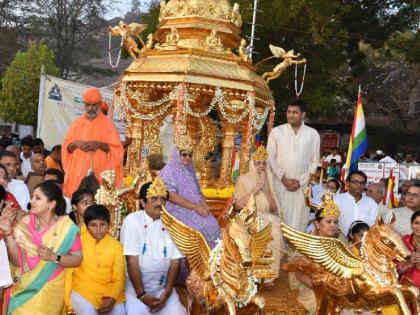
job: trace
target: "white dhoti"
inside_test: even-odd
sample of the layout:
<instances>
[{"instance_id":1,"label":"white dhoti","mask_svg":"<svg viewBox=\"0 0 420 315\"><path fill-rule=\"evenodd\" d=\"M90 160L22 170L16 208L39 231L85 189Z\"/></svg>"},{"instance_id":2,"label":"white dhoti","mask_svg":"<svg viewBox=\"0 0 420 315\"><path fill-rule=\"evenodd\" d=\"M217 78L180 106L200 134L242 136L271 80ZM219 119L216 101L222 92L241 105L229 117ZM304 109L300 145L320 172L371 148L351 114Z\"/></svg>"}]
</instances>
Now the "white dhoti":
<instances>
[{"instance_id":1,"label":"white dhoti","mask_svg":"<svg viewBox=\"0 0 420 315\"><path fill-rule=\"evenodd\" d=\"M75 291L72 291L70 295L71 304L74 311L75 311L76 315L99 315L99 314L92 304ZM101 315L125 315L126 313L124 306L124 302L119 304L115 304L113 308L110 312L106 313L101 313Z\"/></svg>"},{"instance_id":2,"label":"white dhoti","mask_svg":"<svg viewBox=\"0 0 420 315\"><path fill-rule=\"evenodd\" d=\"M184 307L181 303L177 294L174 288L170 296L166 302L164 307L160 310L156 312L152 312L148 306L138 299L134 290L130 282L126 287L126 307L127 315L144 315L148 314L167 315L187 315L186 311ZM158 298L161 296L164 290L164 283L161 272L142 272L142 279L145 291L146 293Z\"/></svg>"}]
</instances>

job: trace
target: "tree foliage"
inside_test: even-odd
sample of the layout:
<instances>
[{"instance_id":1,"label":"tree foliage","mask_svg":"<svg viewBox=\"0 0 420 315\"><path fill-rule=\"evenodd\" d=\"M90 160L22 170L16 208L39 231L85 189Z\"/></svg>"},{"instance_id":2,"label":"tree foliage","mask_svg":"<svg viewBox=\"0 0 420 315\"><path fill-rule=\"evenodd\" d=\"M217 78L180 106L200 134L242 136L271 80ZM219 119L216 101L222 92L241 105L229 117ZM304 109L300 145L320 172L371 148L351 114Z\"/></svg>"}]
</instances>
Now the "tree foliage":
<instances>
[{"instance_id":1,"label":"tree foliage","mask_svg":"<svg viewBox=\"0 0 420 315\"><path fill-rule=\"evenodd\" d=\"M321 0L317 1L305 0L290 1L286 0L259 0L257 8L263 11L257 14L257 30L256 37L261 39L255 43L255 50L261 54L254 56L254 63L270 56L269 44L280 46L287 50L293 49L308 59L307 72L302 97L310 104L311 120L322 120L337 114L336 109L343 109L345 115L353 110L345 111L350 106L354 106L357 90L349 92L346 88L350 83L359 81L361 76L366 72L366 56L360 48L361 43L377 48L382 47L403 32L413 32L418 25L419 17L419 8L414 1L386 0L355 0L339 1ZM270 87L273 91L277 106L277 120L281 117L288 101L295 97L294 80L294 68L290 68L288 72L275 81L270 82ZM231 0L240 4L243 21L252 21L252 1L244 0ZM257 70L261 73L271 70L279 60L274 59L262 64ZM250 25L245 25L242 30L244 35L250 35ZM298 71L298 86L300 83L303 66L299 66Z\"/></svg>"},{"instance_id":2,"label":"tree foliage","mask_svg":"<svg viewBox=\"0 0 420 315\"><path fill-rule=\"evenodd\" d=\"M54 53L43 43L39 44L33 43L27 51L17 53L14 59L2 78L2 89L0 95L0 116L6 121L35 126L36 125L38 101L41 66L43 65L45 73L55 76L59 74L59 69L55 66L54 59Z\"/></svg>"},{"instance_id":3,"label":"tree foliage","mask_svg":"<svg viewBox=\"0 0 420 315\"><path fill-rule=\"evenodd\" d=\"M56 61L60 71L61 77L67 78L70 70L77 67L81 58L84 58L92 52L92 46L95 42L95 36L101 27L107 26L102 17L106 11L106 6L108 2L105 0L69 0L65 1L57 0L33 0L28 14L33 30L33 34L46 42L49 46L53 48L56 55Z\"/></svg>"}]
</instances>

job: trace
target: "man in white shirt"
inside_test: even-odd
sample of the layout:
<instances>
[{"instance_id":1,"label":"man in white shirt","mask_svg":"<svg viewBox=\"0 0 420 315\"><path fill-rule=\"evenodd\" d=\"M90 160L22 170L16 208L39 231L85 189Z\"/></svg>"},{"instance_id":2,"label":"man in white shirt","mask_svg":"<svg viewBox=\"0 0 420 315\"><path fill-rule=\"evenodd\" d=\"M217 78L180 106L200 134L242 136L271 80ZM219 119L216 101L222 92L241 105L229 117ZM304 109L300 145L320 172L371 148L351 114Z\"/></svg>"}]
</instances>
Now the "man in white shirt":
<instances>
[{"instance_id":1,"label":"man in white shirt","mask_svg":"<svg viewBox=\"0 0 420 315\"><path fill-rule=\"evenodd\" d=\"M349 172L346 182L346 186L348 187L348 192L334 195L334 200L340 211L339 223L341 231L346 235L348 234L351 224L356 220L360 220L366 223L371 227L374 223L378 214L378 205L373 199L364 195L365 185L366 187L367 177L365 173L360 171Z\"/></svg>"},{"instance_id":2,"label":"man in white shirt","mask_svg":"<svg viewBox=\"0 0 420 315\"><path fill-rule=\"evenodd\" d=\"M336 160L337 164L341 165L341 157L338 153L338 148L336 147L332 149L331 154L328 155L325 160L326 162L331 163L331 160L334 159Z\"/></svg>"},{"instance_id":3,"label":"man in white shirt","mask_svg":"<svg viewBox=\"0 0 420 315\"><path fill-rule=\"evenodd\" d=\"M411 222L411 217L415 211L420 210L420 184L415 184L410 187L405 195L405 205L404 207L392 209L396 219L394 225L393 223L393 228L398 234L403 235L412 233ZM389 223L389 220L384 222Z\"/></svg>"},{"instance_id":4,"label":"man in white shirt","mask_svg":"<svg viewBox=\"0 0 420 315\"><path fill-rule=\"evenodd\" d=\"M27 137L22 139L22 152L20 153L21 165L21 171L24 177L26 178L28 174L31 170L31 166L32 146L33 148L32 139Z\"/></svg>"},{"instance_id":5,"label":"man in white shirt","mask_svg":"<svg viewBox=\"0 0 420 315\"><path fill-rule=\"evenodd\" d=\"M15 179L16 177L19 164L16 156L12 152L6 151L2 151L0 154L0 163L6 167L9 182L8 183L6 190L10 192L15 197L19 204L22 210L28 210L27 206L30 200L30 196L28 188L22 180Z\"/></svg>"},{"instance_id":6,"label":"man in white shirt","mask_svg":"<svg viewBox=\"0 0 420 315\"><path fill-rule=\"evenodd\" d=\"M161 211L168 195L165 185L160 178L156 177L153 182L144 184L140 190L140 202L143 210L132 213L125 218L121 232L121 241L123 245L127 263L126 300L126 307L127 315L144 315L148 314L169 315L186 315L186 311L180 302L174 286L180 267L180 260L183 256L179 251L160 219Z\"/></svg>"},{"instance_id":7,"label":"man in white shirt","mask_svg":"<svg viewBox=\"0 0 420 315\"><path fill-rule=\"evenodd\" d=\"M269 135L267 146L270 168L273 174L272 185L279 207L283 210L285 223L297 230L304 231L308 223L309 210L305 203L303 189L307 186L309 178L309 174L315 172L319 161L320 143L320 136L316 130L305 125L303 120L306 116L307 107L304 101L300 100L295 100L290 103L287 110L287 123L274 128Z\"/></svg>"}]
</instances>

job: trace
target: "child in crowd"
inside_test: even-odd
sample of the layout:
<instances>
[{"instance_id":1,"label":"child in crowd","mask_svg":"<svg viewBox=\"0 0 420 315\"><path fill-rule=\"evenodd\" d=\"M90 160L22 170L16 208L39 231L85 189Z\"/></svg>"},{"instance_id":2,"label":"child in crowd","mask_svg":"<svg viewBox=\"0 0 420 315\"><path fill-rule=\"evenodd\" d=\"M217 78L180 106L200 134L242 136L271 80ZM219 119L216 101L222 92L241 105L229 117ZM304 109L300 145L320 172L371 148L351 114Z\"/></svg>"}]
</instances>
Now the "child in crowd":
<instances>
[{"instance_id":1,"label":"child in crowd","mask_svg":"<svg viewBox=\"0 0 420 315\"><path fill-rule=\"evenodd\" d=\"M352 252L358 257L360 257L360 249L363 236L369 229L369 225L362 221L358 220L352 223L349 230L348 238L350 247Z\"/></svg>"},{"instance_id":2,"label":"child in crowd","mask_svg":"<svg viewBox=\"0 0 420 315\"><path fill-rule=\"evenodd\" d=\"M331 159L330 164L327 169L327 176L332 178L339 179L340 175L340 168L338 164L337 163L336 159Z\"/></svg>"},{"instance_id":3,"label":"child in crowd","mask_svg":"<svg viewBox=\"0 0 420 315\"><path fill-rule=\"evenodd\" d=\"M73 210L69 215L70 217L79 227L81 230L84 226L84 219L83 221L85 211L89 206L94 204L95 202L93 194L89 190L85 189L81 189L74 192L71 199L72 210Z\"/></svg>"},{"instance_id":4,"label":"child in crowd","mask_svg":"<svg viewBox=\"0 0 420 315\"><path fill-rule=\"evenodd\" d=\"M107 234L110 222L110 214L106 207L102 205L90 205L84 212L83 217L86 229L82 229L81 237L83 252L83 261L80 267L68 271L66 282L66 305L74 310L77 315L121 315L125 314L124 302L125 274L125 266L122 245L116 240Z\"/></svg>"}]
</instances>

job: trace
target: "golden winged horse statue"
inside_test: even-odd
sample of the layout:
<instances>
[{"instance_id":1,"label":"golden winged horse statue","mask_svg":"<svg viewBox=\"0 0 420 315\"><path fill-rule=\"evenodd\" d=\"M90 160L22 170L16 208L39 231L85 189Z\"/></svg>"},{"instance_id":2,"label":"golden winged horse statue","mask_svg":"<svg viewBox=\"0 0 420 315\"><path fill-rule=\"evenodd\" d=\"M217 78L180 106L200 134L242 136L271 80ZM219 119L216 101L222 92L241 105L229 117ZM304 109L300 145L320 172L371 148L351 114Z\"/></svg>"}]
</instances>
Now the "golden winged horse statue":
<instances>
[{"instance_id":1,"label":"golden winged horse statue","mask_svg":"<svg viewBox=\"0 0 420 315\"><path fill-rule=\"evenodd\" d=\"M339 239L319 237L300 232L282 224L282 230L285 238L301 252L306 257L296 258L290 262L283 265L283 269L290 272L301 272L311 277L313 288L317 302L317 307L315 315L328 315L339 314L341 309L375 309L385 305L397 304L403 315L418 315L420 311L418 299L419 293L416 287L399 284L395 261L404 261L410 254L399 236L392 230L391 225L396 219L392 217L391 224L385 224L380 217L371 228L363 237L361 247L361 257L356 257Z\"/></svg>"},{"instance_id":2,"label":"golden winged horse statue","mask_svg":"<svg viewBox=\"0 0 420 315\"><path fill-rule=\"evenodd\" d=\"M261 260L266 252L267 246L271 239L271 224L259 230L255 200L252 195L247 205L239 214L230 214L222 239L213 250L210 250L209 245L201 233L194 229L189 227L174 217L163 208L161 219L177 246L187 258L191 272L187 280L187 286L189 297L189 314L195 314L198 308L202 310L199 314L203 314L203 308L206 313L216 314L227 314L231 315L242 314L254 314L257 308L260 315L265 313L265 299L258 294L256 284L257 278L254 274Z\"/></svg>"}]
</instances>

